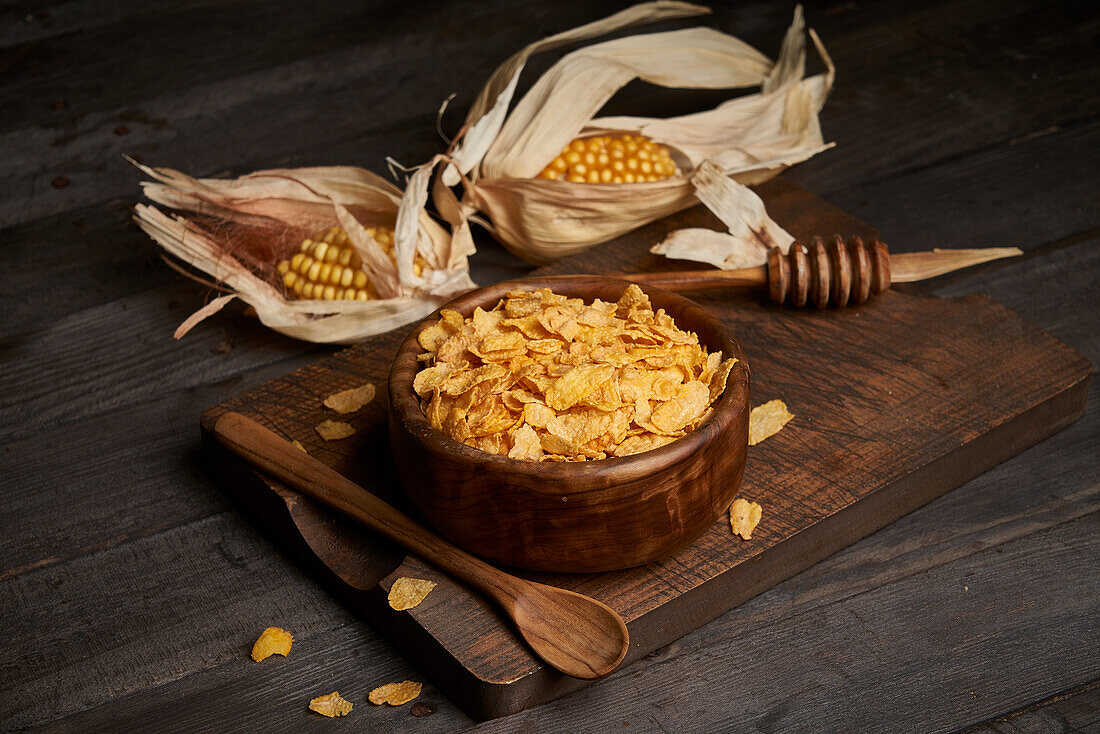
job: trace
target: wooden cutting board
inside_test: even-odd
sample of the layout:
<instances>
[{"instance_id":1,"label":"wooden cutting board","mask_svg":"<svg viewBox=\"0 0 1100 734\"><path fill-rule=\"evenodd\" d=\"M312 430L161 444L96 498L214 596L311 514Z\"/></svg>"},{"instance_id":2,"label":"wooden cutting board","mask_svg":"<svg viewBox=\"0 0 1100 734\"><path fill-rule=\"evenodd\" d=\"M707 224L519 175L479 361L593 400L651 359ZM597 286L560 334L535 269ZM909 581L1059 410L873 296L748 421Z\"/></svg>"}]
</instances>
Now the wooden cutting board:
<instances>
[{"instance_id":1,"label":"wooden cutting board","mask_svg":"<svg viewBox=\"0 0 1100 734\"><path fill-rule=\"evenodd\" d=\"M694 545L661 562L626 571L587 575L523 574L593 596L623 614L633 642L625 666L1069 425L1083 413L1091 367L1083 357L988 298L926 299L891 291L862 307L828 311L794 310L765 303L760 295L709 291L690 295L732 326L749 356L753 405L781 397L796 416L782 432L751 449L740 495L763 505L763 518L751 541L738 540L724 517ZM389 456L386 422L386 374L402 333L392 331L218 405L202 415L204 451L214 475L252 516L345 602L365 616L439 688L475 719L487 719L515 712L586 685L539 664L496 611L458 583L360 527L254 471L220 447L209 432L215 417L228 408L250 415L404 511L413 512L403 496ZM630 272L698 267L650 255L648 248L671 230L686 226L720 226L699 206L583 254L538 271L545 274ZM868 226L780 178L758 188L774 218L796 236L874 234ZM324 397L368 380L380 388L376 400L349 419L357 434L342 441L322 442L313 426L335 415L321 406ZM396 613L385 604L388 587L400 575L434 580L439 584L419 607Z\"/></svg>"}]
</instances>

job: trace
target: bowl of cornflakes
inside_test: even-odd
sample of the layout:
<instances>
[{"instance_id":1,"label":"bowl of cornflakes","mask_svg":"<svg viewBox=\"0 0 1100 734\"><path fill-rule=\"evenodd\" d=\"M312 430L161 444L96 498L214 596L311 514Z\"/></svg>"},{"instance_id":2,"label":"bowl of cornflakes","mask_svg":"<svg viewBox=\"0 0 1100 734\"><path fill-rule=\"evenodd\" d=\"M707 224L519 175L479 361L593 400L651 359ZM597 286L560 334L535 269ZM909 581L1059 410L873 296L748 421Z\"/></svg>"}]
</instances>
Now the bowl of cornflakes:
<instances>
[{"instance_id":1,"label":"bowl of cornflakes","mask_svg":"<svg viewBox=\"0 0 1100 734\"><path fill-rule=\"evenodd\" d=\"M553 572L589 572L628 568L668 556L697 539L728 509L739 487L745 465L749 411L749 368L741 346L723 323L693 301L661 289L598 276L557 276L510 281L475 290L451 302L414 328L398 348L389 377L389 430L394 464L409 498L438 533L477 556L514 567Z\"/></svg>"}]
</instances>

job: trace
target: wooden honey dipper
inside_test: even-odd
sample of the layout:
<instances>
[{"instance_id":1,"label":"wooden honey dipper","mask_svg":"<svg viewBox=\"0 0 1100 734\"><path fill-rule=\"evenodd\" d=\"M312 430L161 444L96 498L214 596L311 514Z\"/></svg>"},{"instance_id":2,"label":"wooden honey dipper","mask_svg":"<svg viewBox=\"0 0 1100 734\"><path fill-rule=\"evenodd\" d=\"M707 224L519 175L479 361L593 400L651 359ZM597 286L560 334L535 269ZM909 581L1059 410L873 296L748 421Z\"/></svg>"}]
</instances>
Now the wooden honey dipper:
<instances>
[{"instance_id":1,"label":"wooden honey dipper","mask_svg":"<svg viewBox=\"0 0 1100 734\"><path fill-rule=\"evenodd\" d=\"M777 246L769 250L766 265L736 270L710 270L629 274L621 277L645 285L651 285L674 291L698 290L715 287L767 287L771 301L802 307L809 302L821 310L830 304L840 307L853 303L860 304L888 289L892 283L915 282L992 260L1023 254L1017 247L949 250L890 255L886 244L876 237L867 243L860 236L852 236L846 244L839 234L827 243L815 236L808 247L795 241L785 255Z\"/></svg>"}]
</instances>

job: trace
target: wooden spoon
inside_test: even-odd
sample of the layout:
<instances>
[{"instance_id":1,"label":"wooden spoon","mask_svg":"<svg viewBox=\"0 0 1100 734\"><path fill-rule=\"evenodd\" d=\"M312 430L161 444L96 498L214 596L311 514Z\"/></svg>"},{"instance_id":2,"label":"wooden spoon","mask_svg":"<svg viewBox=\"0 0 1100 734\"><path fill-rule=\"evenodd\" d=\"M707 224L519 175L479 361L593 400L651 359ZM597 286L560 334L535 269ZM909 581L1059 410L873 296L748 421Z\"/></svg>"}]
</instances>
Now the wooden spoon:
<instances>
[{"instance_id":1,"label":"wooden spoon","mask_svg":"<svg viewBox=\"0 0 1100 734\"><path fill-rule=\"evenodd\" d=\"M372 494L251 419L231 411L217 418L213 433L225 447L272 476L351 517L471 585L498 604L511 619L534 652L548 664L567 675L582 679L597 679L610 673L623 661L629 646L628 629L620 616L601 602L577 593L521 579L496 569L429 531Z\"/></svg>"}]
</instances>

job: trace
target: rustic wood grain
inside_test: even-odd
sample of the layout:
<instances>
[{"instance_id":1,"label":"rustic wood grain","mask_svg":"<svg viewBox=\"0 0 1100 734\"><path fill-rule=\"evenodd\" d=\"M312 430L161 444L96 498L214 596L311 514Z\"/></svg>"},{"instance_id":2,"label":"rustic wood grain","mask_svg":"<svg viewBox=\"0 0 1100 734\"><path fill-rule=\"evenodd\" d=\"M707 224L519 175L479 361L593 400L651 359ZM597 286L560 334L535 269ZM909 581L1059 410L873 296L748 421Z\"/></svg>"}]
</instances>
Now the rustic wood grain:
<instances>
[{"instance_id":1,"label":"rustic wood grain","mask_svg":"<svg viewBox=\"0 0 1100 734\"><path fill-rule=\"evenodd\" d=\"M223 6L214 25L196 22L209 3L21 0L0 7L0 170L4 171L3 221L25 223L0 230L5 266L0 305L0 408L15 397L6 376L59 320L77 321L115 350L141 309L163 310L165 318L138 326L155 343L204 300L205 289L183 283L127 219L137 177L117 156L122 151L210 176L281 165L357 162L382 172L387 153L408 164L437 149L434 102L457 91L443 128L453 133L481 81L503 57L527 41L601 15L614 3L470 3L349 11L346 3L312 3L313 20L283 3ZM256 325L232 308L175 346L180 364L199 358L198 370L153 371L125 350L116 361L100 358L95 338L82 342L78 359L53 359L42 350L22 384L72 382L74 372L117 374L86 393L72 390L73 410L47 402L51 417L23 429L12 424L36 413L34 400L5 415L0 453L1 565L15 574L0 582L0 619L13 634L0 657L0 730L56 720L55 730L302 731L334 725L303 709L325 681L360 703L373 685L420 675L365 624L316 589L318 579L273 550L202 475L192 424L196 410L317 359L304 345L281 361L262 349L251 362ZM946 730L995 718L1088 682L1096 631L1071 624L1095 613L1096 586L1060 593L1083 569L1041 552L1045 530L1096 508L1097 423L1095 386L1085 420L743 606L593 690L619 685L618 694L542 707L516 718L513 728L683 730L762 728L812 707L816 730L843 730L853 721L889 722L875 729ZM1032 254L1015 264L995 263L909 291L958 295L984 291L1096 362L1095 256L1095 146L1097 20L1091 3L952 2L809 3L806 14L839 64L838 84L823 112L823 130L839 147L792 169L788 176L877 226L895 251L941 246L1019 245ZM750 2L718 7L712 21L773 55L793 5ZM457 731L471 722L430 685L422 695L437 713L415 720L405 711L356 707L354 725L380 731ZM247 646L276 616L300 634L288 668L264 668L247 660ZM670 114L716 96L662 93L633 84L611 103L616 113ZM730 639L772 626L799 645L797 654L732 657ZM839 608L870 593L878 599L875 655L846 655L861 627ZM968 572L987 580L989 592L930 607L900 590L915 575L926 588L966 586ZM479 234L478 282L512 277L526 268ZM964 631L915 639L906 602L920 611L919 623L952 631L960 613L973 620L961 655L950 647ZM907 664L920 682L880 694L851 698L851 682L877 685ZM1043 587L1053 608L1019 605L1020 568ZM986 563L986 554L1038 535L1015 566ZM376 77L396 72L410 89L381 101L370 90L394 88ZM300 29L332 28L333 16L348 25L318 44ZM830 609L799 636L788 620ZM833 664L820 675L791 675L818 658ZM1071 623L1069 635L1050 635L1054 611ZM252 14L258 22L225 48L226 27L248 27ZM1025 661L1016 640L1039 639ZM60 358L68 342L55 338L50 346ZM987 684L970 697L973 676Z\"/></svg>"},{"instance_id":2,"label":"rustic wood grain","mask_svg":"<svg viewBox=\"0 0 1100 734\"><path fill-rule=\"evenodd\" d=\"M962 734L1043 734L1049 732L1082 732L1086 734L1094 734L1100 725L1100 679L1083 687L1071 690L980 725L968 729Z\"/></svg>"},{"instance_id":3,"label":"rustic wood grain","mask_svg":"<svg viewBox=\"0 0 1100 734\"><path fill-rule=\"evenodd\" d=\"M717 725L730 710L748 711L750 720L768 714L774 707L760 701L758 688L743 689L745 681L768 680L778 702L804 688L803 680L788 673L803 663L764 655L727 666L713 658L716 651L729 650L731 635L735 639L880 588L887 599L901 581L920 575L925 586L968 585L967 572L984 577L996 592L981 598L962 596L957 604L920 607L921 615L938 615L945 630L962 610L979 619L1011 609L1013 628L1047 631L1049 604L1018 608L1019 573L1013 565L991 569L984 563L983 548L991 552L1100 508L1100 484L1081 485L1081 477L1094 476L1099 403L1092 400L1085 419L1020 456L728 614L651 659L661 665L649 678L639 679L632 668L623 684L661 701L659 710L632 696L599 700L610 722L615 715L653 729L652 716ZM294 731L309 724L307 718L294 718L294 696L308 701L312 680L309 670L323 670L343 687L372 674L360 670L365 659L384 665L366 685L415 676L402 660L364 629L352 627L315 634L316 642L301 648L315 668L298 668L268 687L268 677L246 667L252 663L227 651L220 666L159 688L155 699L140 693L88 711L55 730L82 731L113 725L137 731L151 706L162 711L161 730L195 731L229 716L235 721L265 721L275 731ZM820 728L842 727L850 717L871 710L919 715L918 721L960 721L960 712L976 722L1010 711L1020 681L1042 679L1050 695L1062 690L1069 670L1083 675L1081 664L1094 649L1081 649L1079 637L1067 648L1051 642L1031 661L1012 659L1003 635L972 639L963 658L946 673L930 669L923 681L947 692L966 683L967 671L986 670L980 675L991 682L982 696L931 705L927 698L916 711L908 706L906 696L850 700L842 707L818 707ZM1095 359L1100 357L1094 313L1078 309L1067 319L1057 308L1058 297L1074 303L1091 289L1090 268L1098 254L1092 242L1056 251L1040 268L1044 287L1032 300L1024 288L1035 264L1018 261L981 277L973 286L1010 303L1045 325ZM844 657L845 676L889 676L893 666L929 646L947 653L944 639L926 640L917 646L895 636L910 623L902 604L884 617L876 633L891 656ZM660 693L671 679L695 680L701 660L707 660L705 688L730 691L721 707L703 707L690 691ZM464 718L430 690L440 712L416 725L432 732L465 728ZM824 656L833 644L846 645L845 624L815 626L806 632ZM1087 587L1081 595L1058 596L1049 602L1083 614L1093 606ZM850 691L844 675L833 675L818 689L818 701ZM399 730L408 719L391 715L379 724L380 711L369 720L383 730ZM1055 593L1072 574L1056 559L1051 571ZM552 727L563 708L543 707L543 726ZM346 660L331 651L360 649L361 644L378 646ZM286 692L276 707L264 693L275 687ZM957 560L976 555L972 571L959 571ZM186 563L196 563L207 550L198 546ZM1048 567L1037 559L1029 564L1032 575ZM314 583L301 574L295 583L308 590ZM261 608L254 623L264 627L269 620ZM798 708L798 696L783 708ZM215 628L227 621L212 618ZM420 568L400 574L418 575Z\"/></svg>"},{"instance_id":4,"label":"rustic wood grain","mask_svg":"<svg viewBox=\"0 0 1100 734\"><path fill-rule=\"evenodd\" d=\"M755 368L754 403L782 396L805 428L795 436L793 426L754 450L741 493L769 507L772 524L758 528L752 544L732 544L727 522L720 521L694 545L670 559L626 572L584 576L554 576L552 582L601 599L625 616L635 644L628 661L672 639L924 503L1068 424L1082 411L1089 370L1087 362L988 300L939 301L886 293L868 306L812 313L761 304L759 299L714 290L700 294L700 302L736 329ZM576 687L540 668L499 618L468 593L456 587L451 607L410 613L436 643L429 652L416 640L402 646L408 655L436 660L442 649L453 658L447 666L431 665L437 685L476 718L499 716ZM302 435L323 416L317 410L305 421L294 396L319 384L334 392L388 371L377 348L360 357L357 346L336 356L332 370L323 362L221 406L247 412L288 436ZM823 220L843 231L868 231L867 227L792 186L775 181L770 188L783 193L771 208L778 221L795 231L821 231ZM645 230L540 271L585 270L624 272L649 259L650 233ZM330 454L341 473L358 472L368 451L370 466L386 462L385 442L360 441L357 433L340 454ZM378 438L379 409L352 421ZM392 494L393 489L372 478L363 486ZM805 370L827 353L829 369ZM224 471L224 456L213 453L215 471ZM297 528L308 542L312 528ZM775 340L782 340L782 351L768 347ZM1027 366L1043 363L1041 372Z\"/></svg>"}]
</instances>

